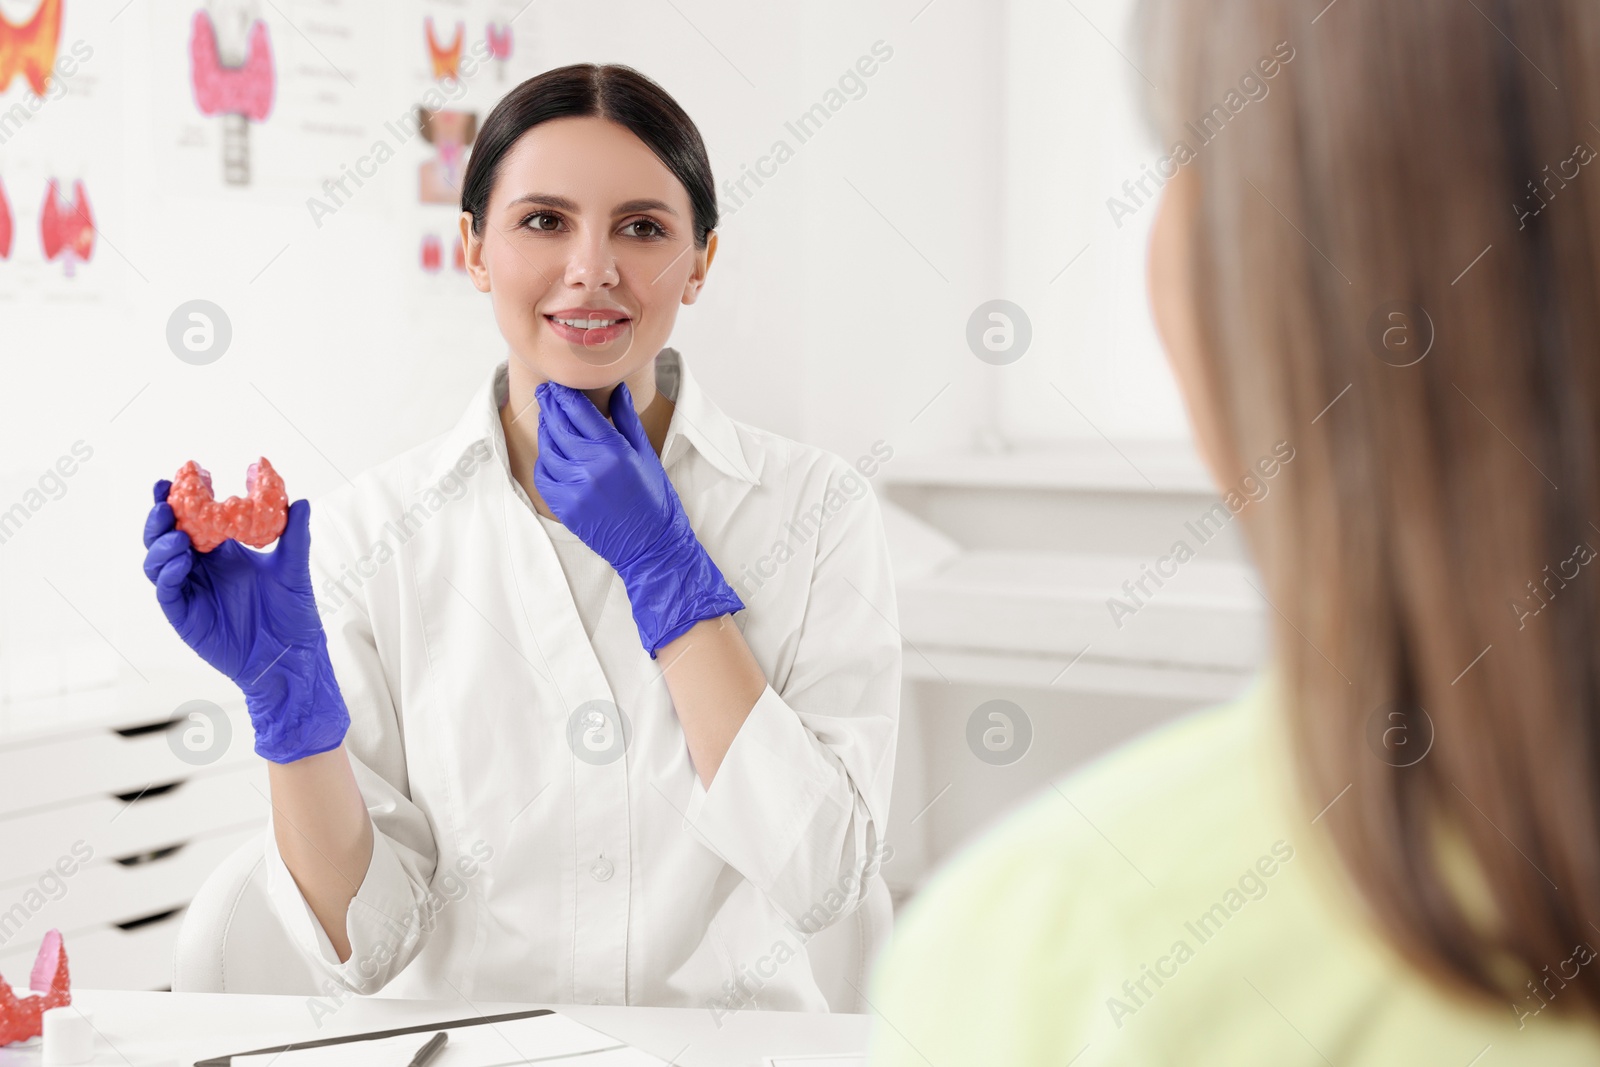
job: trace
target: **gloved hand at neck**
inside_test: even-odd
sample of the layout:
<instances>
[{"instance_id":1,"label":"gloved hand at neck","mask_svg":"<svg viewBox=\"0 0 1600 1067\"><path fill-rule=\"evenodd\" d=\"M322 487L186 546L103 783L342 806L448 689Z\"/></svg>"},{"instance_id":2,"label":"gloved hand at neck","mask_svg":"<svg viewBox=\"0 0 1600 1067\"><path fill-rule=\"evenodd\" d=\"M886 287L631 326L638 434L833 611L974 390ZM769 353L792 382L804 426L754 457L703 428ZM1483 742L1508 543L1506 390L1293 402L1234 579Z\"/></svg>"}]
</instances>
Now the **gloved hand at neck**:
<instances>
[{"instance_id":1,"label":"gloved hand at neck","mask_svg":"<svg viewBox=\"0 0 1600 1067\"><path fill-rule=\"evenodd\" d=\"M610 423L583 392L552 382L543 382L534 390L540 409L534 481L540 495L559 521L611 564L625 584L644 648L655 658L659 649L699 622L744 609L744 605L705 550L690 525L681 502L636 413L626 382L616 385L609 401Z\"/></svg>"}]
</instances>

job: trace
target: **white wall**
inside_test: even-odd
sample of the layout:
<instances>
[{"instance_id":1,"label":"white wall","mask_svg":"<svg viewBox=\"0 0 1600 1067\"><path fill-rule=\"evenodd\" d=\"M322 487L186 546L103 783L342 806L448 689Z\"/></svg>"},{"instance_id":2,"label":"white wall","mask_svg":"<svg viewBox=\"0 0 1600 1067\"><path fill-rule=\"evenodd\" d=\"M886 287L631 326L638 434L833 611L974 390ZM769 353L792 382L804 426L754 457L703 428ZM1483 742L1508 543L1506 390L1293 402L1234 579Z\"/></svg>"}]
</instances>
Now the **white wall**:
<instances>
[{"instance_id":1,"label":"white wall","mask_svg":"<svg viewBox=\"0 0 1600 1067\"><path fill-rule=\"evenodd\" d=\"M1008 80L1004 236L1005 286L1033 318L1037 356L1017 363L1003 383L1000 421L1006 435L1025 442L1065 436L1127 438L1186 438L1189 432L1179 396L1158 345L1144 290L1145 255L1153 203L1117 223L1106 202L1159 155L1140 115L1140 96L1149 81L1161 85L1163 71L1140 71L1130 35L1134 0L1081 0L1070 5L1044 0L1010 0L1006 43Z\"/></svg>"}]
</instances>

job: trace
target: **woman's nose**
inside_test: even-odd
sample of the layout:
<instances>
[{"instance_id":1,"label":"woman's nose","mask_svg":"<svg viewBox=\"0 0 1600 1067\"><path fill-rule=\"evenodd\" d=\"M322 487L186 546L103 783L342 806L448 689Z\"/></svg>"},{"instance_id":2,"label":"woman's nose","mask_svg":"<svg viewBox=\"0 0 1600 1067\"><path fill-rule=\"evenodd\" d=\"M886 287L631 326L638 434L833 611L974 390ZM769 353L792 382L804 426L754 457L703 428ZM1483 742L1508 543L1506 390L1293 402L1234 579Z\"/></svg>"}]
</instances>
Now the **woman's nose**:
<instances>
[{"instance_id":1,"label":"woman's nose","mask_svg":"<svg viewBox=\"0 0 1600 1067\"><path fill-rule=\"evenodd\" d=\"M615 256L608 239L602 235L595 235L575 242L567 265L566 280L569 285L600 286L614 286L618 281Z\"/></svg>"}]
</instances>

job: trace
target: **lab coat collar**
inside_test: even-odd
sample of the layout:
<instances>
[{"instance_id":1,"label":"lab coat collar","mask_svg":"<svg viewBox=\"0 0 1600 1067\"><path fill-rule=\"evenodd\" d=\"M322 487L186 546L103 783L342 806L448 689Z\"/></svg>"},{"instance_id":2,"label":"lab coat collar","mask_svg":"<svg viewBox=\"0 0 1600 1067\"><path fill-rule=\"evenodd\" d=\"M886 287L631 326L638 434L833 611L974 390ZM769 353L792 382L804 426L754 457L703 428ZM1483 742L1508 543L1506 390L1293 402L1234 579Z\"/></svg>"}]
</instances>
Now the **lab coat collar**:
<instances>
[{"instance_id":1,"label":"lab coat collar","mask_svg":"<svg viewBox=\"0 0 1600 1067\"><path fill-rule=\"evenodd\" d=\"M690 444L724 475L755 485L759 481L747 462L735 424L706 394L680 353L675 348L664 348L655 360L656 388L675 403L662 453L663 466L670 469ZM446 433L435 464L435 476L441 476L473 446L485 441L505 459L504 435L498 412L508 396L508 361L501 361L475 392L457 424Z\"/></svg>"},{"instance_id":2,"label":"lab coat collar","mask_svg":"<svg viewBox=\"0 0 1600 1067\"><path fill-rule=\"evenodd\" d=\"M755 485L758 480L748 463L734 422L714 403L690 370L688 364L675 348L665 348L658 356L656 362L656 388L675 403L663 449L663 466L670 466L684 446L678 445L679 438L685 439L723 474Z\"/></svg>"}]
</instances>

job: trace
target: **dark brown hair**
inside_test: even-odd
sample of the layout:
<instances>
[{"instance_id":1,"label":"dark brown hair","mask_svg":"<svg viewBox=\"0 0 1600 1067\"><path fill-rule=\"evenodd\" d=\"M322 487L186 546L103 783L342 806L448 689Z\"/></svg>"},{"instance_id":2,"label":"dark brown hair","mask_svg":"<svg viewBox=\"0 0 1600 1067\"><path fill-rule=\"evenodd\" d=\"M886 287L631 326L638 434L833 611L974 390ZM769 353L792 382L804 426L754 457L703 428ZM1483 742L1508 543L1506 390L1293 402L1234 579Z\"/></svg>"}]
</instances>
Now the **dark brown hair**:
<instances>
[{"instance_id":1,"label":"dark brown hair","mask_svg":"<svg viewBox=\"0 0 1600 1067\"><path fill-rule=\"evenodd\" d=\"M1524 999L1526 980L1547 978L1584 943L1600 947L1600 566L1589 567L1600 532L1600 167L1586 167L1600 141L1600 7L1591 0L1342 0L1145 0L1140 59L1164 153L1186 139L1197 192L1193 273L1207 387L1231 469L1287 440L1297 456L1269 505L1252 510L1245 529L1274 607L1274 646L1302 785L1312 812L1349 790L1319 821L1390 942L1434 977L1461 990ZM1600 965L1562 976L1556 1010L1600 1007ZM1374 743L1373 723L1402 722L1432 748L1400 758ZM1286 41L1290 49L1263 98L1241 103L1240 80ZM1443 859L1444 844L1462 845L1459 867Z\"/></svg>"},{"instance_id":2,"label":"dark brown hair","mask_svg":"<svg viewBox=\"0 0 1600 1067\"><path fill-rule=\"evenodd\" d=\"M573 64L544 72L519 84L496 105L485 121L469 158L462 188L461 209L473 215L472 232L479 233L503 157L523 134L541 123L561 117L598 116L620 124L638 136L674 174L687 190L693 211L695 247L706 248L708 235L719 221L712 171L703 141L690 117L660 85L632 68L618 64Z\"/></svg>"}]
</instances>

